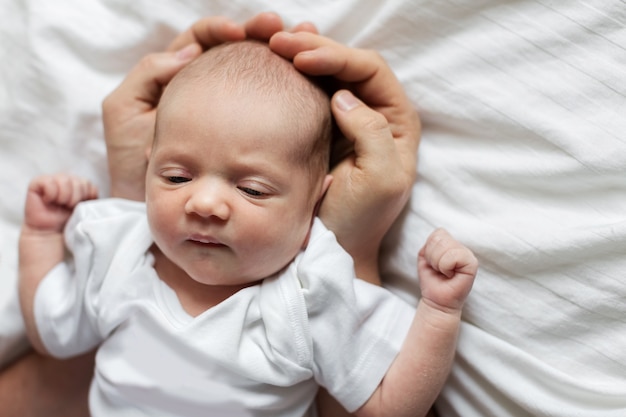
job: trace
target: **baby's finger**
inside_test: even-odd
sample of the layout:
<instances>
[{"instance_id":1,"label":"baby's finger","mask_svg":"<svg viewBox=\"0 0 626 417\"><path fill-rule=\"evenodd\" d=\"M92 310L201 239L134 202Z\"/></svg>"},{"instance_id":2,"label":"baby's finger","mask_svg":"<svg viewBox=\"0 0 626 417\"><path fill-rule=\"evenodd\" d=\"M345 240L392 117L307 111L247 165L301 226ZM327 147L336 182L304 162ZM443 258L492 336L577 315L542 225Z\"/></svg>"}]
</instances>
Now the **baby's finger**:
<instances>
[{"instance_id":1,"label":"baby's finger","mask_svg":"<svg viewBox=\"0 0 626 417\"><path fill-rule=\"evenodd\" d=\"M90 182L88 182L87 186L87 190L85 194L85 200L89 200L96 199L98 198L99 191L98 193L98 187L94 184Z\"/></svg>"},{"instance_id":2,"label":"baby's finger","mask_svg":"<svg viewBox=\"0 0 626 417\"><path fill-rule=\"evenodd\" d=\"M31 184L29 188L32 192L33 191L41 196L41 200L46 204L50 204L57 198L59 191L59 187L56 181L50 176L42 176L35 179Z\"/></svg>"},{"instance_id":3,"label":"baby's finger","mask_svg":"<svg viewBox=\"0 0 626 417\"><path fill-rule=\"evenodd\" d=\"M425 260L430 264L432 268L439 272L444 273L441 269L440 263L443 256L448 250L452 248L455 242L453 238L443 229L439 228L432 232L428 238L423 250Z\"/></svg>"},{"instance_id":4,"label":"baby's finger","mask_svg":"<svg viewBox=\"0 0 626 417\"><path fill-rule=\"evenodd\" d=\"M72 197L67 206L71 208L75 207L79 202L88 200L93 199L97 197L97 190L94 184L86 179L82 178L74 178L74 184Z\"/></svg>"},{"instance_id":5,"label":"baby's finger","mask_svg":"<svg viewBox=\"0 0 626 417\"><path fill-rule=\"evenodd\" d=\"M48 202L59 206L70 206L75 194L75 187L76 187L74 178L68 175L60 174L54 177L56 185L56 192L54 195L50 194L51 200Z\"/></svg>"},{"instance_id":6,"label":"baby's finger","mask_svg":"<svg viewBox=\"0 0 626 417\"><path fill-rule=\"evenodd\" d=\"M464 275L473 276L477 273L478 263L472 252L460 244L445 251L439 260L438 268L441 273L450 278L459 275Z\"/></svg>"}]
</instances>

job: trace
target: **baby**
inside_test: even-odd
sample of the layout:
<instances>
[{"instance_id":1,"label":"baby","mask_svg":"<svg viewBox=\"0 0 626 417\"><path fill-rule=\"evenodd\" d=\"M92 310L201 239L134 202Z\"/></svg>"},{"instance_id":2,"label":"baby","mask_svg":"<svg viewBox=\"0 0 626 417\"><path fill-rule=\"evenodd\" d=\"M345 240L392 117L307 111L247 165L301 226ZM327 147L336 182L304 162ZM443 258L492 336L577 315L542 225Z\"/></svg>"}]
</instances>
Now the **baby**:
<instances>
[{"instance_id":1,"label":"baby","mask_svg":"<svg viewBox=\"0 0 626 417\"><path fill-rule=\"evenodd\" d=\"M462 307L478 270L474 254L441 230L435 231L418 254L418 264L422 297L416 311L384 289L356 279L352 260L315 214L332 177L327 174L332 127L328 96L317 85L261 43L244 41L214 47L180 72L168 86L159 104L155 136L148 162L145 204L116 199L95 200L96 188L85 180L66 175L37 177L29 187L20 244L20 299L29 338L37 350L59 357L75 356L99 345L89 407L93 417L121 415L178 416L212 415L309 416L318 385L324 386L348 411L363 415L415 416L425 412L447 376L454 354Z\"/></svg>"}]
</instances>

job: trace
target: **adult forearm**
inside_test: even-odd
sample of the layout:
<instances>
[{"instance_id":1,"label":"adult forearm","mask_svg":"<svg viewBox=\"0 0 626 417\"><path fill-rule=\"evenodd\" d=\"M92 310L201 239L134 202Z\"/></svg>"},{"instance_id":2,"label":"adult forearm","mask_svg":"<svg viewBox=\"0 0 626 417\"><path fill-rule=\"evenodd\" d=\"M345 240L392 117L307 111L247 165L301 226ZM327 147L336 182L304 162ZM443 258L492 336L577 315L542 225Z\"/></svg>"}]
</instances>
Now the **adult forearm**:
<instances>
[{"instance_id":1,"label":"adult forearm","mask_svg":"<svg viewBox=\"0 0 626 417\"><path fill-rule=\"evenodd\" d=\"M68 360L63 361L48 357L44 357L31 351L8 367L0 373L0 417L88 417L87 401L89 385L93 371L93 352Z\"/></svg>"},{"instance_id":2,"label":"adult forearm","mask_svg":"<svg viewBox=\"0 0 626 417\"><path fill-rule=\"evenodd\" d=\"M331 396L325 388L321 387L316 398L317 415L320 417L349 417L354 415L345 410L334 397Z\"/></svg>"},{"instance_id":3,"label":"adult forearm","mask_svg":"<svg viewBox=\"0 0 626 417\"><path fill-rule=\"evenodd\" d=\"M131 147L117 149L110 145L108 148L108 155L110 179L110 196L115 197L138 201L143 201L145 197L145 175L147 163L145 156L146 149L135 149Z\"/></svg>"},{"instance_id":4,"label":"adult forearm","mask_svg":"<svg viewBox=\"0 0 626 417\"><path fill-rule=\"evenodd\" d=\"M354 249L352 254L355 265L355 272L357 277L372 284L381 286L381 282L379 266L379 248L377 247L367 251L362 251L358 252Z\"/></svg>"}]
</instances>

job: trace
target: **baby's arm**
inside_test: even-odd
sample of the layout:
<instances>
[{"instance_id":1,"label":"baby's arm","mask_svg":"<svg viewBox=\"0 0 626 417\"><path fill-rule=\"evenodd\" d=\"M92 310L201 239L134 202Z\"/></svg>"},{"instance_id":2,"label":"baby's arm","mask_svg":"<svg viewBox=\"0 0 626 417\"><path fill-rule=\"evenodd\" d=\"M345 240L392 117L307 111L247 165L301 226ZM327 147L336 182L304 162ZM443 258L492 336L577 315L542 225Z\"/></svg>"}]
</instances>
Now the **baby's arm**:
<instances>
[{"instance_id":1,"label":"baby's arm","mask_svg":"<svg viewBox=\"0 0 626 417\"><path fill-rule=\"evenodd\" d=\"M34 299L37 288L44 276L59 263L63 261L65 254L65 246L63 234L63 229L75 206L81 201L97 198L97 190L95 186L86 180L65 174L38 177L31 182L28 189L25 206L25 214L19 241L19 294L22 313L25 323L27 334L31 343L36 350L42 353L46 352L37 331L34 315Z\"/></svg>"},{"instance_id":2,"label":"baby's arm","mask_svg":"<svg viewBox=\"0 0 626 417\"><path fill-rule=\"evenodd\" d=\"M454 356L463 305L471 289L478 267L478 262L470 250L455 240L444 229L439 229L431 234L418 256L418 269L422 295L411 327L402 348L378 388L366 403L356 413L360 416L425 416L439 393L448 375Z\"/></svg>"}]
</instances>

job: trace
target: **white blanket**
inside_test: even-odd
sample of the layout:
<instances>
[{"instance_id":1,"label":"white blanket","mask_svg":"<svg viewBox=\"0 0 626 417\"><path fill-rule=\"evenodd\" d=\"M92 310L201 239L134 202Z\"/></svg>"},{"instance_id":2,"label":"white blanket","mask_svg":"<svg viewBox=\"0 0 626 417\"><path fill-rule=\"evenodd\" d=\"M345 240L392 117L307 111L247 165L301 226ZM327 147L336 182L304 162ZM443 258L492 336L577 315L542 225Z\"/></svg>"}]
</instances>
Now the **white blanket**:
<instances>
[{"instance_id":1,"label":"white blanket","mask_svg":"<svg viewBox=\"0 0 626 417\"><path fill-rule=\"evenodd\" d=\"M289 25L306 19L314 22L322 33L350 45L378 50L391 64L422 116L424 127L418 172L411 205L386 239L383 268L387 285L412 302L418 297L415 255L432 228L444 226L477 253L482 267L467 306L454 371L437 405L442 416L563 416L626 416L626 4L619 0L527 0L507 1L485 0L349 0L339 1L273 0L153 1L101 0L0 0L0 165L4 171L0 181L0 363L10 360L24 345L16 297L16 244L27 183L36 174L65 170L91 177L107 193L100 102L142 55L163 48L174 35L205 14L221 14L241 21L262 10L280 11Z\"/></svg>"}]
</instances>

